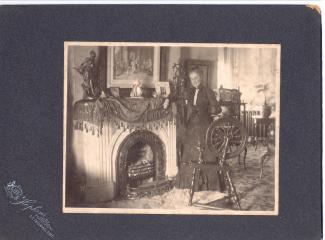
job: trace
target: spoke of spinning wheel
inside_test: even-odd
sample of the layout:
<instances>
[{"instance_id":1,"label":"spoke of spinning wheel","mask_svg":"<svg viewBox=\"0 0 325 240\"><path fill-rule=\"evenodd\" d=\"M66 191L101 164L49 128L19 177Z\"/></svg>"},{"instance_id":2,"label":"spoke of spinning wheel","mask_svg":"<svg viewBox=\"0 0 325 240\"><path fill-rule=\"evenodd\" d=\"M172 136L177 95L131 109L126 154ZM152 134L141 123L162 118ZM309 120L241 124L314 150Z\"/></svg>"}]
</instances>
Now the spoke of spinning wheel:
<instances>
[{"instance_id":1,"label":"spoke of spinning wheel","mask_svg":"<svg viewBox=\"0 0 325 240\"><path fill-rule=\"evenodd\" d=\"M213 139L220 139L218 138L223 139L224 138L224 136L223 138L224 134L214 134L210 137Z\"/></svg>"},{"instance_id":2,"label":"spoke of spinning wheel","mask_svg":"<svg viewBox=\"0 0 325 240\"><path fill-rule=\"evenodd\" d=\"M212 143L212 146L215 147L219 147L223 144L219 142L215 143Z\"/></svg>"},{"instance_id":3,"label":"spoke of spinning wheel","mask_svg":"<svg viewBox=\"0 0 325 240\"><path fill-rule=\"evenodd\" d=\"M212 138L211 142L212 140L212 143L216 143L223 142L223 138Z\"/></svg>"},{"instance_id":4,"label":"spoke of spinning wheel","mask_svg":"<svg viewBox=\"0 0 325 240\"><path fill-rule=\"evenodd\" d=\"M224 129L220 128L217 128L219 129L215 129L212 133L212 136L217 136L223 134L224 136Z\"/></svg>"},{"instance_id":5,"label":"spoke of spinning wheel","mask_svg":"<svg viewBox=\"0 0 325 240\"><path fill-rule=\"evenodd\" d=\"M220 142L212 143L213 147L215 147L216 149L216 147L220 148L222 146L223 142L224 141L218 141Z\"/></svg>"},{"instance_id":6,"label":"spoke of spinning wheel","mask_svg":"<svg viewBox=\"0 0 325 240\"><path fill-rule=\"evenodd\" d=\"M214 137L223 136L224 134L224 132L220 132L222 131L218 132L213 132L212 135Z\"/></svg>"},{"instance_id":7,"label":"spoke of spinning wheel","mask_svg":"<svg viewBox=\"0 0 325 240\"><path fill-rule=\"evenodd\" d=\"M232 152L231 146L229 144L227 148L227 153Z\"/></svg>"},{"instance_id":8,"label":"spoke of spinning wheel","mask_svg":"<svg viewBox=\"0 0 325 240\"><path fill-rule=\"evenodd\" d=\"M217 144L213 146L215 149L219 151L222 146L222 144Z\"/></svg>"},{"instance_id":9,"label":"spoke of spinning wheel","mask_svg":"<svg viewBox=\"0 0 325 240\"><path fill-rule=\"evenodd\" d=\"M223 141L224 137L223 139L223 136L218 135L220 136L211 137L212 140L219 141Z\"/></svg>"},{"instance_id":10,"label":"spoke of spinning wheel","mask_svg":"<svg viewBox=\"0 0 325 240\"><path fill-rule=\"evenodd\" d=\"M239 128L235 128L233 131L233 135L236 135L234 134L239 133L240 136L240 129Z\"/></svg>"}]
</instances>

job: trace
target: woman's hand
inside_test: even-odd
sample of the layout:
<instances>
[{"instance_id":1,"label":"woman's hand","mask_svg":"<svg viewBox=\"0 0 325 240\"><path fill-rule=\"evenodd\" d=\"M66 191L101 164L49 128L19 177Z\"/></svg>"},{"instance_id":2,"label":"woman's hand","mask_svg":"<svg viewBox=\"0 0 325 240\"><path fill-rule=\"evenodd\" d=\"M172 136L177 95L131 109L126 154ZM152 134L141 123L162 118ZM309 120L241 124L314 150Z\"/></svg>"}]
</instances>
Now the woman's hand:
<instances>
[{"instance_id":1,"label":"woman's hand","mask_svg":"<svg viewBox=\"0 0 325 240\"><path fill-rule=\"evenodd\" d=\"M211 115L213 119L213 121L215 121L221 118L221 115Z\"/></svg>"}]
</instances>

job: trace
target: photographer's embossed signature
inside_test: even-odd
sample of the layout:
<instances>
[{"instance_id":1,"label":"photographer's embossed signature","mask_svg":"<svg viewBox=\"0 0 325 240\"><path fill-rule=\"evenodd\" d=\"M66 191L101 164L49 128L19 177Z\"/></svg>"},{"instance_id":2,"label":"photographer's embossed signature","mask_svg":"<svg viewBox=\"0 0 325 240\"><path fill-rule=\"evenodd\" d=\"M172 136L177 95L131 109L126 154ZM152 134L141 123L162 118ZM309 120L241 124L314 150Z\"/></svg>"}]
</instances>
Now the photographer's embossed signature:
<instances>
[{"instance_id":1,"label":"photographer's embossed signature","mask_svg":"<svg viewBox=\"0 0 325 240\"><path fill-rule=\"evenodd\" d=\"M29 199L23 194L22 188L19 184L18 186L15 181L10 181L5 187L4 185L4 189L6 193L10 203L13 205L19 206L21 210L25 212L25 211L30 213L29 218L38 226L49 236L52 238L54 238L53 230L51 226L50 221L47 219L46 214L42 209L43 207L36 202L38 201Z\"/></svg>"}]
</instances>

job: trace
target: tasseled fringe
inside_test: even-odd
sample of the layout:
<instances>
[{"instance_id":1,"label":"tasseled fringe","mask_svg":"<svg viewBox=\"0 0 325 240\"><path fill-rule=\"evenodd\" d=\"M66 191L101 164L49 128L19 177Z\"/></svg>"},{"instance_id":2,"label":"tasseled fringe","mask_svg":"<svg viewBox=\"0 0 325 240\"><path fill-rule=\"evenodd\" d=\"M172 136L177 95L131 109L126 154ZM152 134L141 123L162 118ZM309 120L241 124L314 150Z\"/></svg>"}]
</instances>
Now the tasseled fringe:
<instances>
[{"instance_id":1,"label":"tasseled fringe","mask_svg":"<svg viewBox=\"0 0 325 240\"><path fill-rule=\"evenodd\" d=\"M119 119L114 119L114 121L105 122L98 124L94 124L94 123L81 120L74 120L74 129L76 130L85 131L86 133L90 133L93 135L97 135L98 137L103 134L103 125L111 123L112 124L118 129L122 129L125 131L127 130L131 132L134 130L147 130L151 131L160 129L168 126L168 124L175 124L175 120L163 119L161 119L154 121L144 123L140 122L138 123L126 122Z\"/></svg>"},{"instance_id":2,"label":"tasseled fringe","mask_svg":"<svg viewBox=\"0 0 325 240\"><path fill-rule=\"evenodd\" d=\"M98 137L103 134L103 124L113 124L119 129L128 130L130 131L138 129L146 129L151 131L154 129L158 130L169 124L176 124L176 120L171 108L165 109L161 108L146 110L137 121L133 122L122 120L113 104L100 105L100 108L97 102L89 102L81 101L76 103L74 107L74 129L92 133L94 136L96 131Z\"/></svg>"}]
</instances>

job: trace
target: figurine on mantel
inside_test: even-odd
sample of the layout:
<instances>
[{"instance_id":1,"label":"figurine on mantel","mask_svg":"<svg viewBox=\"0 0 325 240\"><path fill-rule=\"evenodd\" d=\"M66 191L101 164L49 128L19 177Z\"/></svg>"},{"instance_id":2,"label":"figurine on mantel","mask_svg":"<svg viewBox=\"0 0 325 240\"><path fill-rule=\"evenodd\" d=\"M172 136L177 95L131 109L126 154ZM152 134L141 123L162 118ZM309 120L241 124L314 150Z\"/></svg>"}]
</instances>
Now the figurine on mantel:
<instances>
[{"instance_id":1,"label":"figurine on mantel","mask_svg":"<svg viewBox=\"0 0 325 240\"><path fill-rule=\"evenodd\" d=\"M98 96L98 90L96 85L98 74L98 70L96 66L96 54L93 50L89 52L90 56L85 58L81 64L80 65L80 66L74 68L83 78L83 83L81 84L84 91L84 95L83 98L94 98Z\"/></svg>"},{"instance_id":2,"label":"figurine on mantel","mask_svg":"<svg viewBox=\"0 0 325 240\"><path fill-rule=\"evenodd\" d=\"M142 97L142 92L143 94L142 87L142 82L143 81L139 80L137 81L132 85L132 89L130 95L130 97L134 97L138 98Z\"/></svg>"}]
</instances>

